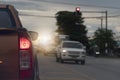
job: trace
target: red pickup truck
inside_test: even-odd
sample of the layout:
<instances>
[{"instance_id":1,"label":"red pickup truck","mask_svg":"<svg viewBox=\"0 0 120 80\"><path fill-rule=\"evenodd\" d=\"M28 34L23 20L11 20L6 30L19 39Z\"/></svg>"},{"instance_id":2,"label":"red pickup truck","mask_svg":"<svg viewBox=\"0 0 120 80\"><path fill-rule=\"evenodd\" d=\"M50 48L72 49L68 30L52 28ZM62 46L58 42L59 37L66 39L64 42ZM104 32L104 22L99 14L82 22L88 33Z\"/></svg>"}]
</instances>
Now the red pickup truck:
<instances>
[{"instance_id":1,"label":"red pickup truck","mask_svg":"<svg viewBox=\"0 0 120 80\"><path fill-rule=\"evenodd\" d=\"M0 80L38 80L39 78L37 63L37 59L33 49L32 42L30 41L37 39L38 34L37 33L33 31L29 31L23 27L18 16L18 13L16 9L11 5L4 5L0 4Z\"/></svg>"}]
</instances>

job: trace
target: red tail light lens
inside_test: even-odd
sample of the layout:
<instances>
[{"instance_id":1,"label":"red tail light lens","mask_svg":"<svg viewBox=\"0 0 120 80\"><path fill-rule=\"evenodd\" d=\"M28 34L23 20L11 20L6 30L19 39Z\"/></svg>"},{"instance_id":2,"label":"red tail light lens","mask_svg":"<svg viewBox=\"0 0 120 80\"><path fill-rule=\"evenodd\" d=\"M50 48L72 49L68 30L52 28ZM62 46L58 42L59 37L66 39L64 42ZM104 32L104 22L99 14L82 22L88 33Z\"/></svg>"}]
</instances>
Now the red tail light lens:
<instances>
[{"instance_id":1,"label":"red tail light lens","mask_svg":"<svg viewBox=\"0 0 120 80\"><path fill-rule=\"evenodd\" d=\"M20 49L29 49L30 47L30 41L26 38L20 38Z\"/></svg>"}]
</instances>

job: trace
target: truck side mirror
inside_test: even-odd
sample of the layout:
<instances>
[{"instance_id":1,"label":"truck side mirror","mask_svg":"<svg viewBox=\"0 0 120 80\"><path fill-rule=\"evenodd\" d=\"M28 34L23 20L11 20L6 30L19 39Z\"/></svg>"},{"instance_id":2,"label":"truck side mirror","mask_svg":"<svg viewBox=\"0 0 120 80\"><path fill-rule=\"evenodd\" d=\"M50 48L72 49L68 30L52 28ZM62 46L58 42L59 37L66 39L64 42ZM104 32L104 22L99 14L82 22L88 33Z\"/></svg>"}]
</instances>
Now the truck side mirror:
<instances>
[{"instance_id":1,"label":"truck side mirror","mask_svg":"<svg viewBox=\"0 0 120 80\"><path fill-rule=\"evenodd\" d=\"M33 41L37 40L38 39L38 35L39 35L37 32L33 31L28 31Z\"/></svg>"}]
</instances>

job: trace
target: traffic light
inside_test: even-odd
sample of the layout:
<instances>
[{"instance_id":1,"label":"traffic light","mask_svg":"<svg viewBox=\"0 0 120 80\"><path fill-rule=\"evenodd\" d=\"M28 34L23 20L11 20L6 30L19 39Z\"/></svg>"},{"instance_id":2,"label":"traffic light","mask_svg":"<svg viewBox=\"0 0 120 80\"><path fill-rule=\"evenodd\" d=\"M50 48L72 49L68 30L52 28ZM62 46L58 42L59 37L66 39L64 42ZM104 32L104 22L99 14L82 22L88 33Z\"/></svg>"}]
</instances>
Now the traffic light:
<instances>
[{"instance_id":1,"label":"traffic light","mask_svg":"<svg viewBox=\"0 0 120 80\"><path fill-rule=\"evenodd\" d=\"M79 11L80 13L80 7L76 7L76 11Z\"/></svg>"},{"instance_id":2,"label":"traffic light","mask_svg":"<svg viewBox=\"0 0 120 80\"><path fill-rule=\"evenodd\" d=\"M82 15L81 14L80 9L80 7L76 7L75 11L75 15L78 16Z\"/></svg>"}]
</instances>

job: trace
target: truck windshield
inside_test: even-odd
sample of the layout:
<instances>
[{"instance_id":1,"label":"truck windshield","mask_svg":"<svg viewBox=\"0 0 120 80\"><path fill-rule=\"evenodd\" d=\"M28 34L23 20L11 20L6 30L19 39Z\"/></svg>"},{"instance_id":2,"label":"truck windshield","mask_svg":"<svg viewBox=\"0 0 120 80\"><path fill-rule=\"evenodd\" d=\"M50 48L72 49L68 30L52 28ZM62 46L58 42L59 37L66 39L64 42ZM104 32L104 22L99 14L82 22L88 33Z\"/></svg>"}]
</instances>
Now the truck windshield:
<instances>
[{"instance_id":1,"label":"truck windshield","mask_svg":"<svg viewBox=\"0 0 120 80\"><path fill-rule=\"evenodd\" d=\"M13 19L13 15L12 17L11 14L9 10L5 9L0 9L0 28L11 28L15 26L15 23Z\"/></svg>"},{"instance_id":2,"label":"truck windshield","mask_svg":"<svg viewBox=\"0 0 120 80\"><path fill-rule=\"evenodd\" d=\"M78 43L65 42L64 44L63 42L63 48L83 48L82 44Z\"/></svg>"}]
</instances>

